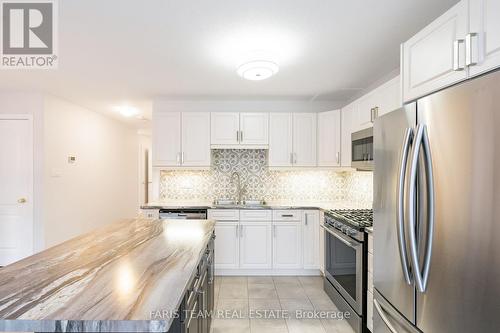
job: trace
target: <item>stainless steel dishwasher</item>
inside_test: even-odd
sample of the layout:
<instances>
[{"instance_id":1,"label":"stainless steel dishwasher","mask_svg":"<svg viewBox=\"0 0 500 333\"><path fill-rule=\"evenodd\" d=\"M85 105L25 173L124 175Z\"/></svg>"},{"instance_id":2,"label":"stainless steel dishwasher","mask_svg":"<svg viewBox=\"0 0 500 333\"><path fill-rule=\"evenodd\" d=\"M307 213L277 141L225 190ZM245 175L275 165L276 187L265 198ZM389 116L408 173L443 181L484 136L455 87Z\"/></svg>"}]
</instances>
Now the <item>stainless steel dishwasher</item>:
<instances>
[{"instance_id":1,"label":"stainless steel dishwasher","mask_svg":"<svg viewBox=\"0 0 500 333\"><path fill-rule=\"evenodd\" d=\"M159 209L159 218L162 219L201 219L203 220L207 218L207 209L182 208L174 209Z\"/></svg>"}]
</instances>

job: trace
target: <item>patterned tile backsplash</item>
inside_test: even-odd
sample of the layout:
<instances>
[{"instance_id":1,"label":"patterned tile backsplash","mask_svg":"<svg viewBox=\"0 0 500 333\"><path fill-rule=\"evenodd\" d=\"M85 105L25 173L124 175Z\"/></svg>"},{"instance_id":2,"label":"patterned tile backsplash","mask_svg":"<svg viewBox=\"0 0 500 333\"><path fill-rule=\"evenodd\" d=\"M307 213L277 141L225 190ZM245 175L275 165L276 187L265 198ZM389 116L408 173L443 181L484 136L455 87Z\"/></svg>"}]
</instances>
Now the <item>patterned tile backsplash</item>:
<instances>
[{"instance_id":1,"label":"patterned tile backsplash","mask_svg":"<svg viewBox=\"0 0 500 333\"><path fill-rule=\"evenodd\" d=\"M372 200L372 188L373 178L370 172L339 171L322 169L270 170L267 165L267 150L251 150L221 149L212 151L212 166L210 170L163 170L160 175L160 201L211 201L215 199L235 199L237 195L236 177L231 179L234 173L239 173L243 190L242 195L244 199L263 199L267 201L289 201L293 202L306 201L318 202L345 201L359 202L371 206Z\"/></svg>"}]
</instances>

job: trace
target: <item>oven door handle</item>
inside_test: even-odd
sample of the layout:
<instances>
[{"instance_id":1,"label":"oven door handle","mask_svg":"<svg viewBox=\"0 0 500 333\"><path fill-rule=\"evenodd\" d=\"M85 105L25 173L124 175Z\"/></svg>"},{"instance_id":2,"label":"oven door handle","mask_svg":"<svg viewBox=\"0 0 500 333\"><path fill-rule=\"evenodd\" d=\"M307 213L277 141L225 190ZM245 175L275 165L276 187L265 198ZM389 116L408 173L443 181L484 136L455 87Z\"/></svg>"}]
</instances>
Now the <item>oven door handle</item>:
<instances>
[{"instance_id":1,"label":"oven door handle","mask_svg":"<svg viewBox=\"0 0 500 333\"><path fill-rule=\"evenodd\" d=\"M322 228L329 233L335 237L346 245L352 247L350 248L355 248L361 246L361 243L358 243L350 240L345 236L342 234L323 225L321 225Z\"/></svg>"}]
</instances>

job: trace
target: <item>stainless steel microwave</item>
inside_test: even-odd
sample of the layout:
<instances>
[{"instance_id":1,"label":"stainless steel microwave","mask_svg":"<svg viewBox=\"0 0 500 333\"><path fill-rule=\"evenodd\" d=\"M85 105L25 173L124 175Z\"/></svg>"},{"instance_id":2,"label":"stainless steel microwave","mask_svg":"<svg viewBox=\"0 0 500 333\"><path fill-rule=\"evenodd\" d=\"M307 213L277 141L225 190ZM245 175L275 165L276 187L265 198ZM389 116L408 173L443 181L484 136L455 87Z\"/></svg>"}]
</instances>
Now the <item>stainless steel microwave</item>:
<instances>
[{"instance_id":1,"label":"stainless steel microwave","mask_svg":"<svg viewBox=\"0 0 500 333\"><path fill-rule=\"evenodd\" d=\"M374 169L373 154L373 128L368 128L351 134L351 140L352 156L351 167L358 169L356 170L371 171Z\"/></svg>"}]
</instances>

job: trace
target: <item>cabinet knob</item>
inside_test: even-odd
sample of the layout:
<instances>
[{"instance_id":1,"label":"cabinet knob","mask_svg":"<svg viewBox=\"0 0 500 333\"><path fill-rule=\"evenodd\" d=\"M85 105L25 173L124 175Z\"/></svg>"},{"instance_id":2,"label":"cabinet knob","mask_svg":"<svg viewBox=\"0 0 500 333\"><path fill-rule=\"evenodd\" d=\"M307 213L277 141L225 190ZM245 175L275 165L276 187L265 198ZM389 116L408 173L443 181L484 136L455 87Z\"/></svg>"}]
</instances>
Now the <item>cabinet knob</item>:
<instances>
[{"instance_id":1,"label":"cabinet knob","mask_svg":"<svg viewBox=\"0 0 500 333\"><path fill-rule=\"evenodd\" d=\"M17 202L23 204L27 202L27 199L25 198L21 198L17 200Z\"/></svg>"}]
</instances>

